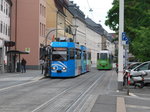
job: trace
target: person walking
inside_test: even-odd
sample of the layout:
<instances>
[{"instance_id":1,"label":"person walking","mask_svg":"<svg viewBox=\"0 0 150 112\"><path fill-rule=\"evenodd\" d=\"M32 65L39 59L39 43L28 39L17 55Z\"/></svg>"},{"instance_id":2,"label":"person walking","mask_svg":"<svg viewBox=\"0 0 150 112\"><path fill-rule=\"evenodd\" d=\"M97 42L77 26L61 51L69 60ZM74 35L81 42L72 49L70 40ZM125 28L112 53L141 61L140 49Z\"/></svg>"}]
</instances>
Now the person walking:
<instances>
[{"instance_id":1,"label":"person walking","mask_svg":"<svg viewBox=\"0 0 150 112\"><path fill-rule=\"evenodd\" d=\"M21 68L22 74L24 72L25 74L26 70L26 63L27 63L25 59L23 58L22 57L21 64Z\"/></svg>"}]
</instances>

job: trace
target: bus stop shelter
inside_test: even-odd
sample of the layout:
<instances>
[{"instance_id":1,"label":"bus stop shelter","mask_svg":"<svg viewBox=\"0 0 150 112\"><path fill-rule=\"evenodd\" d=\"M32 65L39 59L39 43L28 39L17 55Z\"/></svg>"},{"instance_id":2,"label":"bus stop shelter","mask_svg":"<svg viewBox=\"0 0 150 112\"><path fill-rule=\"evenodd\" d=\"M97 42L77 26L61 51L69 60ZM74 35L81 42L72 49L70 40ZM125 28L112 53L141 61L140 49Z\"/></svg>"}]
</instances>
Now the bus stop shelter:
<instances>
[{"instance_id":1,"label":"bus stop shelter","mask_svg":"<svg viewBox=\"0 0 150 112\"><path fill-rule=\"evenodd\" d=\"M15 71L20 72L21 70L21 55L26 54L30 54L27 52L16 50L10 50L8 51L7 52L8 61L7 66L7 71L10 72L17 72Z\"/></svg>"}]
</instances>

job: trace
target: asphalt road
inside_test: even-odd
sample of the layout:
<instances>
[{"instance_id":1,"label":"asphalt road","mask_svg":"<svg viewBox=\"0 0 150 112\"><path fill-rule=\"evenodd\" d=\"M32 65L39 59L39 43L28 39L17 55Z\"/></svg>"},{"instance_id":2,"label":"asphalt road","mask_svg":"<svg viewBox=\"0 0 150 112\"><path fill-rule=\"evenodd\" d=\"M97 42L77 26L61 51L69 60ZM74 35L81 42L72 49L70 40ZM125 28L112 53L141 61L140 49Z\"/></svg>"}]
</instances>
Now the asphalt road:
<instances>
[{"instance_id":1,"label":"asphalt road","mask_svg":"<svg viewBox=\"0 0 150 112\"><path fill-rule=\"evenodd\" d=\"M23 74L21 75L14 75L14 77L2 77L0 80L0 112L90 112L96 100L99 95L107 95L111 93L116 92L117 86L116 77L118 76L113 72L115 71L99 71L95 69L92 69L92 71L79 76L74 78L67 78L63 79L59 78L55 79L47 78L40 79L40 76L35 77L37 73L31 73L25 76Z\"/></svg>"}]
</instances>

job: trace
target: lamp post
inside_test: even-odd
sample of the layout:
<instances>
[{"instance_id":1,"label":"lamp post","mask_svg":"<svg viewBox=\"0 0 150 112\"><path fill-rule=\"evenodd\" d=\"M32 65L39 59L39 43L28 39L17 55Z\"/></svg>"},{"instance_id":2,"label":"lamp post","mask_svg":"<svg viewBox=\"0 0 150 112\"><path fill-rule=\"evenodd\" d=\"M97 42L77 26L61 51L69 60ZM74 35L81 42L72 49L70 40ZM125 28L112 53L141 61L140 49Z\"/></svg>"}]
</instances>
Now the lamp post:
<instances>
[{"instance_id":1,"label":"lamp post","mask_svg":"<svg viewBox=\"0 0 150 112\"><path fill-rule=\"evenodd\" d=\"M69 25L72 27L71 31L72 29L73 41L74 41L76 35L77 29L78 26L76 25ZM45 42L45 46L47 46L48 36L49 36L51 32L59 30L65 30L63 29L56 29L58 28L49 30L47 34L46 33ZM76 41L76 40L75 39L75 41Z\"/></svg>"},{"instance_id":2,"label":"lamp post","mask_svg":"<svg viewBox=\"0 0 150 112\"><path fill-rule=\"evenodd\" d=\"M2 56L1 61L2 67L1 72L4 73L4 39L2 38L0 38L1 41L2 39Z\"/></svg>"},{"instance_id":3,"label":"lamp post","mask_svg":"<svg viewBox=\"0 0 150 112\"><path fill-rule=\"evenodd\" d=\"M118 58L118 90L122 90L123 88L123 51L122 36L122 32L124 32L124 0L120 0L119 3L119 42L118 49L119 47Z\"/></svg>"},{"instance_id":4,"label":"lamp post","mask_svg":"<svg viewBox=\"0 0 150 112\"><path fill-rule=\"evenodd\" d=\"M50 30L49 30L45 38L45 46L47 46L48 36L49 36L51 32L58 30L65 30L63 29L52 29Z\"/></svg>"}]
</instances>

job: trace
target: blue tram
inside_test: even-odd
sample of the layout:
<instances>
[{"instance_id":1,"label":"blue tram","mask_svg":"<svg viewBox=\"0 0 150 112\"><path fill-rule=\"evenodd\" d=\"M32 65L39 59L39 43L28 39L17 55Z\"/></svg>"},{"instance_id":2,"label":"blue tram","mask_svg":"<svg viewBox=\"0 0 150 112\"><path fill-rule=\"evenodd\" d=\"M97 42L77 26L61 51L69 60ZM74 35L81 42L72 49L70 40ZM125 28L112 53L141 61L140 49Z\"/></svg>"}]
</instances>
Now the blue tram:
<instances>
[{"instance_id":1,"label":"blue tram","mask_svg":"<svg viewBox=\"0 0 150 112\"><path fill-rule=\"evenodd\" d=\"M90 53L85 46L80 46L80 45L73 42L53 42L51 43L52 51L52 56L51 65L51 69L49 69L49 76L54 77L74 77L80 74L84 73L88 71L90 71L91 61Z\"/></svg>"}]
</instances>

